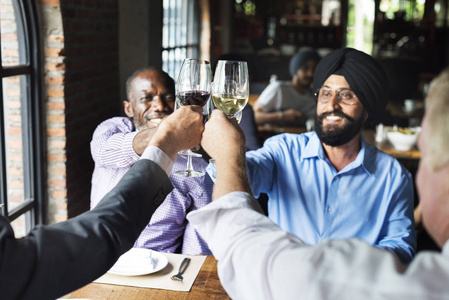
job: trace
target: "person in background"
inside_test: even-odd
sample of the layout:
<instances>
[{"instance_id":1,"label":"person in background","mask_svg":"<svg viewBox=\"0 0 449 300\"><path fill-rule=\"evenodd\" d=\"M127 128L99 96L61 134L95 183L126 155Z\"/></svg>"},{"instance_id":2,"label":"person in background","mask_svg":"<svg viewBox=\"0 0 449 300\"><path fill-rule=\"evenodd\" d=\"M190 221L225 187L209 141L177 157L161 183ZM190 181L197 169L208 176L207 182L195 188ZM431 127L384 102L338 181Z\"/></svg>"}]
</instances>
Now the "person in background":
<instances>
[{"instance_id":1,"label":"person in background","mask_svg":"<svg viewBox=\"0 0 449 300\"><path fill-rule=\"evenodd\" d=\"M260 125L269 124L281 126L305 126L306 120L314 118L316 113L316 102L311 87L316 66L320 59L320 57L316 51L307 48L300 51L291 58L289 68L290 73L292 77L292 81L274 81L267 86L256 101L254 107L256 124Z\"/></svg>"},{"instance_id":2,"label":"person in background","mask_svg":"<svg viewBox=\"0 0 449 300\"><path fill-rule=\"evenodd\" d=\"M155 210L162 205L165 197L173 188L168 177L172 163L178 151L192 147L199 143L204 129L201 107L193 106L182 108L163 121L141 157L110 193L105 196L94 209L69 220L46 226L37 226L25 237L16 240L12 227L5 217L0 216L0 288L2 300L19 299L24 300L33 299L56 299L93 281L105 273L123 253L130 249L142 230L148 223Z\"/></svg>"},{"instance_id":3,"label":"person in background","mask_svg":"<svg viewBox=\"0 0 449 300\"><path fill-rule=\"evenodd\" d=\"M284 231L261 213L260 208L252 196L245 168L245 154L241 141L241 133L219 112L214 114L206 126L201 143L207 152L214 157L217 168L217 178L213 194L213 202L205 207L189 214L187 218L199 231L208 243L218 263L218 273L223 287L232 299L312 299L316 300L335 299L417 299L446 299L449 293L449 198L449 139L449 67L432 82L426 101L426 110L418 143L421 155L416 181L420 201L423 224L436 242L442 249L441 253L434 251L422 251L409 263L403 263L392 252L373 247L358 238L329 240L313 246ZM360 202L370 195L361 195Z\"/></svg>"},{"instance_id":4,"label":"person in background","mask_svg":"<svg viewBox=\"0 0 449 300\"><path fill-rule=\"evenodd\" d=\"M368 116L375 118L381 115L386 105L387 80L382 69L375 59L360 51L350 48L336 49L321 60L316 69L314 79L314 88L318 88L317 99L316 132L309 132L302 134L282 134L269 138L260 149L247 152L246 158L249 180L253 194L257 198L261 192L268 195L268 217L282 229L298 237L307 244L317 244L325 240L357 237L373 245L389 250L405 262L410 261L416 252L416 231L414 225L413 212L414 200L412 176L397 160L367 143L361 135L361 129Z\"/></svg>"},{"instance_id":5,"label":"person in background","mask_svg":"<svg viewBox=\"0 0 449 300\"><path fill-rule=\"evenodd\" d=\"M128 99L123 102L126 117L115 117L102 122L94 132L91 144L91 152L95 165L92 177L91 208L95 207L105 194L111 190L138 159L156 130L161 120L173 112L175 99L175 84L173 80L167 73L151 67L147 67L135 71L128 79L126 85ZM166 200L155 212L151 220L135 243L134 247L151 249L162 252L180 252L193 255L202 254L211 254L207 245L198 234L188 223L185 218L187 212L197 209L205 205L211 201L213 183L208 175L188 178L174 174L170 174L170 179L174 186L173 191L168 195ZM192 161L194 170L205 170L207 163L202 157L193 157ZM174 171L184 169L186 165L186 156L177 155L173 168Z\"/></svg>"}]
</instances>

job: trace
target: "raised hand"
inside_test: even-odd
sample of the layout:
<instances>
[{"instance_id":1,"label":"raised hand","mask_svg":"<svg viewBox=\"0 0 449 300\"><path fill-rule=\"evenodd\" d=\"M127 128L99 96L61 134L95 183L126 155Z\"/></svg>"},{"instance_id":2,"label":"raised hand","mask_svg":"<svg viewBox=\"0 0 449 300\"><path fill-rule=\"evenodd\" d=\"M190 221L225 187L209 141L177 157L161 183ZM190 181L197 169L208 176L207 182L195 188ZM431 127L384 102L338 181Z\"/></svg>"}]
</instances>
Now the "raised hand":
<instances>
[{"instance_id":1,"label":"raised hand","mask_svg":"<svg viewBox=\"0 0 449 300\"><path fill-rule=\"evenodd\" d=\"M214 110L209 121L206 123L201 143L206 152L213 157L217 168L216 182L214 187L213 200L217 199L226 194L233 191L241 191L250 192L250 189L247 177L246 169L245 148L245 138L243 133L236 121L228 119L224 113L218 110Z\"/></svg>"},{"instance_id":2,"label":"raised hand","mask_svg":"<svg viewBox=\"0 0 449 300\"><path fill-rule=\"evenodd\" d=\"M209 121L206 123L201 144L208 154L212 156L217 161L230 158L245 149L245 138L243 132L236 122L228 119L224 113L218 110L214 110Z\"/></svg>"},{"instance_id":3,"label":"raised hand","mask_svg":"<svg viewBox=\"0 0 449 300\"><path fill-rule=\"evenodd\" d=\"M284 111L283 112L282 121L287 122L293 122L303 117L303 113L300 111L293 109L288 109Z\"/></svg>"},{"instance_id":4,"label":"raised hand","mask_svg":"<svg viewBox=\"0 0 449 300\"><path fill-rule=\"evenodd\" d=\"M188 106L184 106L178 109L173 113L164 119L158 127L156 132L151 140L148 144L158 147L174 160L178 152L182 150L192 148L200 143L204 129L203 120L202 107L195 105L190 105Z\"/></svg>"}]
</instances>

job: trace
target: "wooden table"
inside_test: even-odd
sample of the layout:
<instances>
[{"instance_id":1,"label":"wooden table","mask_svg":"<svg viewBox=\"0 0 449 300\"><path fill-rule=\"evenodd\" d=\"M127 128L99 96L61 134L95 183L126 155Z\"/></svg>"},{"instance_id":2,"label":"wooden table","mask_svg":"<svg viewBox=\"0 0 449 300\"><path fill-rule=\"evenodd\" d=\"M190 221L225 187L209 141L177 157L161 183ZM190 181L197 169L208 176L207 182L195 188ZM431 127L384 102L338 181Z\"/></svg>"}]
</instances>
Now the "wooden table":
<instances>
[{"instance_id":1,"label":"wooden table","mask_svg":"<svg viewBox=\"0 0 449 300\"><path fill-rule=\"evenodd\" d=\"M415 145L411 150L405 151L400 150L396 150L390 142L386 140L380 143L375 141L375 134L374 130L362 130L363 136L367 142L375 146L380 150L394 157L399 160L419 160L421 156L420 152Z\"/></svg>"},{"instance_id":2,"label":"wooden table","mask_svg":"<svg viewBox=\"0 0 449 300\"><path fill-rule=\"evenodd\" d=\"M190 292L182 292L165 290L134 287L94 283L91 283L61 298L66 299L84 299L99 300L108 299L112 300L133 299L159 299L157 300L171 299L230 299L220 283L217 272L217 262L213 256L207 256L205 261L194 283Z\"/></svg>"},{"instance_id":3,"label":"wooden table","mask_svg":"<svg viewBox=\"0 0 449 300\"><path fill-rule=\"evenodd\" d=\"M415 147L408 151L397 150L387 141L380 143L376 142L374 138L374 130L369 130L363 129L362 134L366 141L367 142L375 146L380 150L398 159L403 160L419 160L421 156L420 151ZM259 126L258 128L260 137L263 141L267 138L277 134L284 133L289 133L300 134L306 132L306 129L301 127L289 127L267 126Z\"/></svg>"}]
</instances>

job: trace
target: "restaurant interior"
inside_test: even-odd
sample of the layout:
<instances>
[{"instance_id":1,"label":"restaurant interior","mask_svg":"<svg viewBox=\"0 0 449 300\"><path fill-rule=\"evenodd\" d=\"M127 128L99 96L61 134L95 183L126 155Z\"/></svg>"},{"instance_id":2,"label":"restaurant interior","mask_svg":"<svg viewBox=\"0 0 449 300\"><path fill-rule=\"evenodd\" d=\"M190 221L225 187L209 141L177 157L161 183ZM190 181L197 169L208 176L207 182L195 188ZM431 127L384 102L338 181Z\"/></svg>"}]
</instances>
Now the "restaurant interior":
<instances>
[{"instance_id":1,"label":"restaurant interior","mask_svg":"<svg viewBox=\"0 0 449 300\"><path fill-rule=\"evenodd\" d=\"M0 187L3 201L2 214L10 217L17 236L23 236L35 225L59 222L75 216L89 209L91 178L94 165L90 152L92 134L97 125L110 117L123 115L122 102L125 98L125 79L136 69L147 65L162 68L175 78L184 57L199 57L213 62L225 54L239 55L248 62L251 81L250 106L272 79L289 80L288 66L290 57L303 47L313 47L323 56L338 47L353 47L374 56L384 68L390 83L388 106L389 118L385 120L385 126L418 126L424 112L423 100L430 81L449 63L449 0L192 0L188 1L154 0L1 0L2 107L1 124L2 169ZM409 151L397 151L390 145L375 144L396 157L415 175L420 153L416 147ZM262 140L272 135L297 129L263 127L258 129ZM419 249L435 248L422 229ZM413 100L413 109L404 109L406 100ZM372 126L368 132L375 141Z\"/></svg>"}]
</instances>

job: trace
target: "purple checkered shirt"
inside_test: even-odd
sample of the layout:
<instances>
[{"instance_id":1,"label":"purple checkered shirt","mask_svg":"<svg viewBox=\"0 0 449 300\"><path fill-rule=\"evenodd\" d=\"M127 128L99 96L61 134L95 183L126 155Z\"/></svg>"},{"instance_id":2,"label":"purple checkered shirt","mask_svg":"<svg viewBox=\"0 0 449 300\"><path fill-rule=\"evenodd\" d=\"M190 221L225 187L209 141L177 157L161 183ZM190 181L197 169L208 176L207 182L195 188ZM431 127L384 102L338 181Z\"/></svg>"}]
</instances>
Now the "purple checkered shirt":
<instances>
[{"instance_id":1,"label":"purple checkered shirt","mask_svg":"<svg viewBox=\"0 0 449 300\"><path fill-rule=\"evenodd\" d=\"M175 175L171 172L170 179L174 187L172 191L154 213L149 223L136 241L134 247L147 248L162 252L180 252L191 255L206 254L211 254L207 245L186 219L187 213L202 207L211 202L213 183L208 175L200 177L188 178ZM96 128L91 143L91 151L95 166L92 178L91 203L91 209L95 207L99 202L119 181L134 163L139 159L139 155L133 150L132 142L137 133L131 119L124 117L114 117L103 122ZM185 169L186 165L186 157L178 156L173 166L173 171ZM205 170L208 164L201 158L193 157L193 167L197 170Z\"/></svg>"}]
</instances>

